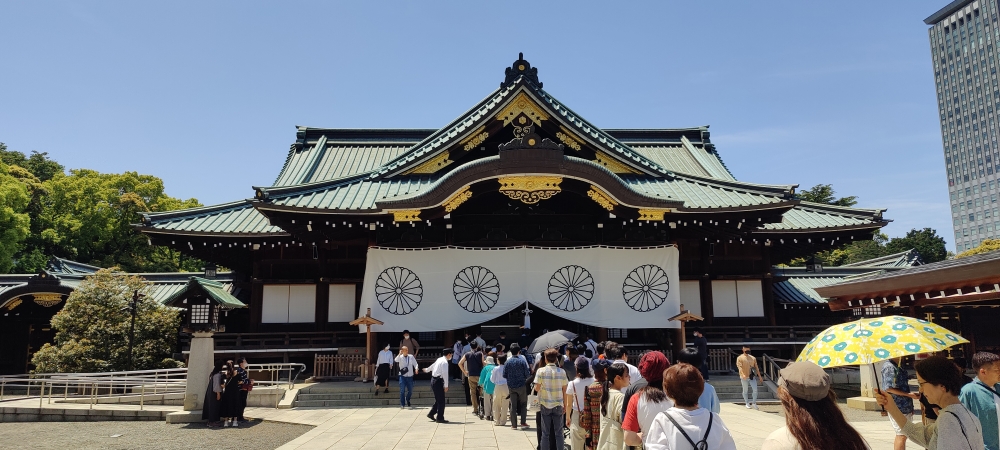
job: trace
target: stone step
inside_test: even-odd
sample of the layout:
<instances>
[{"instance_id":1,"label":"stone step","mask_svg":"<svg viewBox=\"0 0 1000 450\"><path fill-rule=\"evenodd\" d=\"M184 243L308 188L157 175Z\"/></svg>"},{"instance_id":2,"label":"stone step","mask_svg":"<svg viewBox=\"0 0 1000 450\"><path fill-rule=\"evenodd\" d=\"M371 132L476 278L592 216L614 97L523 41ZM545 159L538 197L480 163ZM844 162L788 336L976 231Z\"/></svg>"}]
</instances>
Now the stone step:
<instances>
[{"instance_id":1,"label":"stone step","mask_svg":"<svg viewBox=\"0 0 1000 450\"><path fill-rule=\"evenodd\" d=\"M371 400L322 400L308 401L296 400L295 407L376 407L399 406L399 401L398 397L393 399L388 398ZM414 406L431 406L434 402L433 398L429 399L425 398L412 398L410 403ZM447 405L465 406L465 402L464 398L446 398Z\"/></svg>"},{"instance_id":2,"label":"stone step","mask_svg":"<svg viewBox=\"0 0 1000 450\"><path fill-rule=\"evenodd\" d=\"M297 398L301 400L375 400L389 398L398 398L400 392L391 390L389 393L381 393L377 396L373 394L345 393L319 394L306 394L300 393ZM429 392L414 392L410 398L425 398L434 399L433 393ZM446 398L465 398L463 391L450 391L446 394Z\"/></svg>"}]
</instances>

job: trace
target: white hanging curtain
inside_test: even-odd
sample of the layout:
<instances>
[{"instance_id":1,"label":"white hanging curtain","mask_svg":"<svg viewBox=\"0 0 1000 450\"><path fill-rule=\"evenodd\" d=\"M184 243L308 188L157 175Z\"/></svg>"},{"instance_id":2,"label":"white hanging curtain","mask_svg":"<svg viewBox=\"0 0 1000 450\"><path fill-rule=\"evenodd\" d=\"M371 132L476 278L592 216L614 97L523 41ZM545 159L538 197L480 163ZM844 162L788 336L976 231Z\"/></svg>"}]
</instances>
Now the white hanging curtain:
<instances>
[{"instance_id":1,"label":"white hanging curtain","mask_svg":"<svg viewBox=\"0 0 1000 450\"><path fill-rule=\"evenodd\" d=\"M361 311L372 308L372 316L386 323L372 331L435 331L459 329L489 321L529 302L531 308L539 308L560 317L593 326L612 328L677 328L680 324L666 320L678 312L680 301L680 281L678 275L678 251L674 246L630 248L596 246L581 248L547 248L525 247L489 249L445 247L430 249L403 249L369 248L361 304Z\"/></svg>"}]
</instances>

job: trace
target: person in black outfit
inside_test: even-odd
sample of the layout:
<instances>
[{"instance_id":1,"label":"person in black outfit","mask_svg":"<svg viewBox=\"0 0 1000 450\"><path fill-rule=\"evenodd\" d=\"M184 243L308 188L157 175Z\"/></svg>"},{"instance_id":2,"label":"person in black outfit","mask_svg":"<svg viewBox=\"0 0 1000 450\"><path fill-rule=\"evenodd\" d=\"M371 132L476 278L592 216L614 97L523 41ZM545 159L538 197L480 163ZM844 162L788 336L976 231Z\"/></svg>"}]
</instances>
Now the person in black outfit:
<instances>
[{"instance_id":1,"label":"person in black outfit","mask_svg":"<svg viewBox=\"0 0 1000 450\"><path fill-rule=\"evenodd\" d=\"M240 405L238 417L238 422L247 422L247 420L244 416L245 408L246 410L248 396L252 388L253 382L249 377L248 370L248 363L246 359L241 357L236 360L238 372L242 372L242 376L245 382L240 387Z\"/></svg>"},{"instance_id":2,"label":"person in black outfit","mask_svg":"<svg viewBox=\"0 0 1000 450\"><path fill-rule=\"evenodd\" d=\"M208 385L206 391L204 404L203 408L202 419L208 421L208 426L213 427L221 426L220 417L222 402L222 389L224 376L222 372L225 366L220 362L217 362L213 370L210 375Z\"/></svg>"},{"instance_id":3,"label":"person in black outfit","mask_svg":"<svg viewBox=\"0 0 1000 450\"><path fill-rule=\"evenodd\" d=\"M701 364L699 365L699 369L705 381L709 381L709 368L707 363L708 355L708 341L701 332L700 329L695 329L693 333L695 337L694 338L693 343L697 350L701 359Z\"/></svg>"},{"instance_id":4,"label":"person in black outfit","mask_svg":"<svg viewBox=\"0 0 1000 450\"><path fill-rule=\"evenodd\" d=\"M228 360L225 369L226 378L223 390L221 410L220 415L224 421L224 427L239 427L238 419L240 412L241 395L240 393L243 382L240 372L244 373L232 360Z\"/></svg>"},{"instance_id":5,"label":"person in black outfit","mask_svg":"<svg viewBox=\"0 0 1000 450\"><path fill-rule=\"evenodd\" d=\"M509 347L510 341L507 339L505 331L501 331L497 340L496 343L502 345L504 350L507 350Z\"/></svg>"}]
</instances>

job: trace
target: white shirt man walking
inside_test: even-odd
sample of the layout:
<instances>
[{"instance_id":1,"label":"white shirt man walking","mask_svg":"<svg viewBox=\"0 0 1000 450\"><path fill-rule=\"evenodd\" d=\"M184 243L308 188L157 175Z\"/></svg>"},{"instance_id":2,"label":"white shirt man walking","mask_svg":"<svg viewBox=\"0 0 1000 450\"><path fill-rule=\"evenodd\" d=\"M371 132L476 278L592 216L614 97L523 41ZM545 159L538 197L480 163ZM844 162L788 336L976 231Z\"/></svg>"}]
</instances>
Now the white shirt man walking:
<instances>
[{"instance_id":1,"label":"white shirt man walking","mask_svg":"<svg viewBox=\"0 0 1000 450\"><path fill-rule=\"evenodd\" d=\"M445 401L445 394L448 390L448 367L449 362L455 351L451 348L445 348L441 357L428 367L424 369L424 372L432 374L431 387L435 398L435 402L427 416L430 419L438 423L447 423L448 421L444 419Z\"/></svg>"}]
</instances>

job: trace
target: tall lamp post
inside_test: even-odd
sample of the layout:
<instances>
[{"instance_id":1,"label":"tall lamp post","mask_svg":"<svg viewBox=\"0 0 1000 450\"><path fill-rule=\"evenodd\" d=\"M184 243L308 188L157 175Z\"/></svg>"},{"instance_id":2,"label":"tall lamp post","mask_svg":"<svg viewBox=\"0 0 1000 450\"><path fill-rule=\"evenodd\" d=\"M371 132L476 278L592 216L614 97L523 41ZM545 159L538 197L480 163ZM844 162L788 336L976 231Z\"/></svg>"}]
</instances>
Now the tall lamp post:
<instances>
[{"instance_id":1,"label":"tall lamp post","mask_svg":"<svg viewBox=\"0 0 1000 450\"><path fill-rule=\"evenodd\" d=\"M128 370L134 370L133 348L135 329L135 323L137 316L138 305L145 296L145 294L138 293L140 292L135 290L133 297L127 304L126 308L130 314L130 326L128 338L127 354L128 360Z\"/></svg>"}]
</instances>

